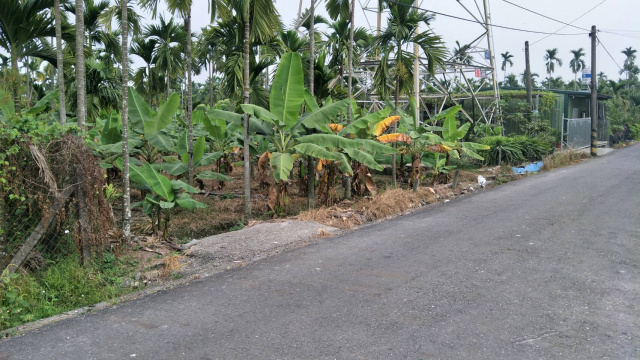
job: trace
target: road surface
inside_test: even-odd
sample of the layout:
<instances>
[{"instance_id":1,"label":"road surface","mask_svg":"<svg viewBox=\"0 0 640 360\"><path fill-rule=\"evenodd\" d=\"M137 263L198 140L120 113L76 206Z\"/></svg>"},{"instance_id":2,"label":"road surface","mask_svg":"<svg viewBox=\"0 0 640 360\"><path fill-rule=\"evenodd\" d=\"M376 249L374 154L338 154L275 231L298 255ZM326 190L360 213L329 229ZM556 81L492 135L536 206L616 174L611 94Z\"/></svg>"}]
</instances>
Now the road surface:
<instances>
[{"instance_id":1,"label":"road surface","mask_svg":"<svg viewBox=\"0 0 640 360\"><path fill-rule=\"evenodd\" d=\"M0 342L0 359L436 359L639 359L640 351L640 146L634 146L587 162L541 174L371 226L183 286L126 303L99 312L45 326L37 331Z\"/></svg>"}]
</instances>

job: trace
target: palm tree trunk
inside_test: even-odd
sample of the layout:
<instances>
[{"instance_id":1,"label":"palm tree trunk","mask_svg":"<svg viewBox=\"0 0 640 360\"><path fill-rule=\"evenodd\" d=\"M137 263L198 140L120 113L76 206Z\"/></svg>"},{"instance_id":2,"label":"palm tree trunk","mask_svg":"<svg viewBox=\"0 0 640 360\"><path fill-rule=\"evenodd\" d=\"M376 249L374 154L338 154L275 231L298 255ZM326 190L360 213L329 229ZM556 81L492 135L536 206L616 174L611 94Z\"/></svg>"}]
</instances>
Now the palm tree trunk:
<instances>
[{"instance_id":1,"label":"palm tree trunk","mask_svg":"<svg viewBox=\"0 0 640 360\"><path fill-rule=\"evenodd\" d=\"M30 58L27 56L25 60L26 74L26 83L27 87L26 90L27 102L27 106L29 107L31 106L32 92L32 88L31 83L32 83L31 79L31 75Z\"/></svg>"},{"instance_id":2,"label":"palm tree trunk","mask_svg":"<svg viewBox=\"0 0 640 360\"><path fill-rule=\"evenodd\" d=\"M65 127L66 123L66 110L65 95L64 74L63 59L62 48L61 29L61 25L60 0L54 0L55 23L56 41L57 65L58 80L59 96L59 112L60 122L63 128Z\"/></svg>"},{"instance_id":3,"label":"palm tree trunk","mask_svg":"<svg viewBox=\"0 0 640 360\"><path fill-rule=\"evenodd\" d=\"M250 157L249 134L249 115L245 112L243 122L243 136L244 180L244 206L245 220L248 221L251 217L250 175L251 175ZM244 33L244 80L243 104L249 104L250 98L249 69L250 63L249 59L250 53L250 8L248 5L245 16Z\"/></svg>"},{"instance_id":4,"label":"palm tree trunk","mask_svg":"<svg viewBox=\"0 0 640 360\"><path fill-rule=\"evenodd\" d=\"M400 81L399 77L396 77L395 99L394 110L394 114L397 115L399 114L399 97ZM396 188L397 186L397 179L396 166L397 168L396 159L396 155L395 152L392 156L392 171L393 187ZM395 133L397 130L397 121L393 126L393 132ZM396 147L396 143L394 143L393 146Z\"/></svg>"},{"instance_id":5,"label":"palm tree trunk","mask_svg":"<svg viewBox=\"0 0 640 360\"><path fill-rule=\"evenodd\" d=\"M315 0L311 0L310 11L309 9L310 23L309 33L310 49L309 76L309 89L312 96L314 96L314 83L315 41L314 37L315 29ZM315 196L315 161L313 157L309 156L307 160L307 200L309 209L314 208Z\"/></svg>"},{"instance_id":6,"label":"palm tree trunk","mask_svg":"<svg viewBox=\"0 0 640 360\"><path fill-rule=\"evenodd\" d=\"M20 113L20 102L19 87L20 81L19 83L20 74L18 66L18 58L15 49L11 54L11 62L12 72L14 73L13 86L14 104L16 113Z\"/></svg>"},{"instance_id":7,"label":"palm tree trunk","mask_svg":"<svg viewBox=\"0 0 640 360\"><path fill-rule=\"evenodd\" d=\"M210 82L210 107L212 107L213 109L214 103L214 90L213 75L215 72L213 68L215 66L213 61L210 61L210 78L209 76Z\"/></svg>"},{"instance_id":8,"label":"palm tree trunk","mask_svg":"<svg viewBox=\"0 0 640 360\"><path fill-rule=\"evenodd\" d=\"M351 5L349 14L350 28L350 37L348 53L348 64L349 68L348 73L348 96L350 100L353 95L352 83L353 77L353 53L354 31L354 18L355 0L351 0ZM346 176L344 195L344 199L351 199L352 196L351 191L351 176ZM352 119L352 112L351 103L349 101L347 111L347 124L350 124Z\"/></svg>"},{"instance_id":9,"label":"palm tree trunk","mask_svg":"<svg viewBox=\"0 0 640 360\"><path fill-rule=\"evenodd\" d=\"M131 221L130 190L129 166L128 125L128 70L128 31L129 27L128 20L128 0L121 0L122 22L122 54L123 58L122 63L122 107L121 111L122 125L122 153L123 163L122 169L123 191L123 243L129 243L131 239L131 231L130 233Z\"/></svg>"},{"instance_id":10,"label":"palm tree trunk","mask_svg":"<svg viewBox=\"0 0 640 360\"><path fill-rule=\"evenodd\" d=\"M147 63L147 91L148 103L151 107L152 96L151 91L151 68L150 63Z\"/></svg>"},{"instance_id":11,"label":"palm tree trunk","mask_svg":"<svg viewBox=\"0 0 640 360\"><path fill-rule=\"evenodd\" d=\"M84 32L85 34L84 25L84 7L83 0L75 0L76 8L76 80L77 102L77 111L76 109L78 127L82 130L85 130L86 118L86 91L85 84L86 80L84 50Z\"/></svg>"},{"instance_id":12,"label":"palm tree trunk","mask_svg":"<svg viewBox=\"0 0 640 360\"><path fill-rule=\"evenodd\" d=\"M188 184L193 185L194 168L193 157L193 133L192 110L192 56L191 21L191 1L189 5L187 17L185 23L187 34L187 111L188 137Z\"/></svg>"}]
</instances>

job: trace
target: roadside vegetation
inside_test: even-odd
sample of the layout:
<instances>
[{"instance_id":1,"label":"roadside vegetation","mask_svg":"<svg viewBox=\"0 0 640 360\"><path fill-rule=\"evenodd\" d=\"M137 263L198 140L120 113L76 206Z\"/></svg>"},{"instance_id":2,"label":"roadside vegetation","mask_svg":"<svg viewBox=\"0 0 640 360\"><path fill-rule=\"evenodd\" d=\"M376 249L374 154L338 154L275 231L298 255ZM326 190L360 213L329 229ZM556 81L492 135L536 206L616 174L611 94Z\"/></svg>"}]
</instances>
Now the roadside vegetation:
<instances>
[{"instance_id":1,"label":"roadside vegetation","mask_svg":"<svg viewBox=\"0 0 640 360\"><path fill-rule=\"evenodd\" d=\"M450 56L441 37L426 29L436 18L411 7L413 0L383 1L390 26L378 35L353 24L353 2L327 1L328 18L313 15L314 9L305 9L306 21L283 27L273 2L264 0L211 0L211 25L201 29L191 29L191 1L168 2L170 16L156 16L158 1L138 1L144 15L129 1L6 0L0 8L0 316L0 330L117 297L177 274L185 243L200 237L240 229L252 221L297 216L343 229L478 190L478 174L494 185L515 179L510 166L545 159L545 170L581 159L570 152L553 152L559 136L536 113L531 113L518 92L506 93L502 103L502 121L512 123L518 135L506 136L502 126L466 116L463 107L452 103L439 107L427 101L431 116L420 113L413 92L413 53L406 50L416 45L428 60L427 68L433 73ZM612 93L610 116L612 134L625 141L639 136L636 56L629 50L627 80L601 82L602 93ZM364 59L384 58L384 65L372 67L373 84L356 82L352 69ZM550 94L540 89L541 108L548 110ZM144 63L138 68L128 69L132 57ZM372 93L378 101L376 108L365 104ZM207 74L203 83L192 81L197 74ZM435 84L424 82L420 91L432 90Z\"/></svg>"}]
</instances>

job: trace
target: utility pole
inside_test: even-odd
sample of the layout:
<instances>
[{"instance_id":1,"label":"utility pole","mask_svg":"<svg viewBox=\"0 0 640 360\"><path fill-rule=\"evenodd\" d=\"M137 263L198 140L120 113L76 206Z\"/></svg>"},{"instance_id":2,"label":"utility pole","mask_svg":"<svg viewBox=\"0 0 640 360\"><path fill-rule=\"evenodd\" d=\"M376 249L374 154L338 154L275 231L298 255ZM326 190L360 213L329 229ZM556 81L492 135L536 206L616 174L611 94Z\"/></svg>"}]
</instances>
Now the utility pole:
<instances>
[{"instance_id":1,"label":"utility pole","mask_svg":"<svg viewBox=\"0 0 640 360\"><path fill-rule=\"evenodd\" d=\"M596 31L596 27L594 24L591 29L590 38L591 36L591 100L590 104L591 126L591 147L590 152L592 157L597 157L597 127L598 115L597 92L596 76L593 74L597 74L596 65L596 48L597 44Z\"/></svg>"},{"instance_id":2,"label":"utility pole","mask_svg":"<svg viewBox=\"0 0 640 360\"><path fill-rule=\"evenodd\" d=\"M494 98L495 98L497 102L496 107L499 113L500 104L499 106L499 90L497 84L495 61L493 51L492 37L491 28L491 19L489 10L488 5L488 0L484 0L483 3L484 7L485 19L486 33L490 58L490 64L492 71L492 78L494 94Z\"/></svg>"},{"instance_id":3,"label":"utility pole","mask_svg":"<svg viewBox=\"0 0 640 360\"><path fill-rule=\"evenodd\" d=\"M525 61L526 65L525 72L525 83L527 99L529 106L529 112L533 111L532 87L531 74L530 63L529 42L525 40Z\"/></svg>"},{"instance_id":4,"label":"utility pole","mask_svg":"<svg viewBox=\"0 0 640 360\"><path fill-rule=\"evenodd\" d=\"M421 123L420 114L420 75L419 52L419 47L417 43L414 43L414 70L413 68L414 74L414 93L416 105L415 120L418 125ZM419 33L419 26L416 26L415 31L416 37ZM414 0L414 5L417 9L418 5L418 0Z\"/></svg>"}]
</instances>

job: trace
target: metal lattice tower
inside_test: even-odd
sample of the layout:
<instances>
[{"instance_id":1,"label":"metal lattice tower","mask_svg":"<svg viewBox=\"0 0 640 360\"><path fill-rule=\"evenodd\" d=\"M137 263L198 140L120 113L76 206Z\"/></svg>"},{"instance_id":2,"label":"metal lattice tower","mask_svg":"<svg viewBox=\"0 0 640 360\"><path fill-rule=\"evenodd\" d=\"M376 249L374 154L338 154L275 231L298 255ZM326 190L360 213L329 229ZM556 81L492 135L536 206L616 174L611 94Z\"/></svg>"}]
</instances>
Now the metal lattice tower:
<instances>
[{"instance_id":1,"label":"metal lattice tower","mask_svg":"<svg viewBox=\"0 0 640 360\"><path fill-rule=\"evenodd\" d=\"M480 111L479 118L488 123L492 123L499 112L499 93L495 68L495 58L491 33L491 21L488 0L483 0L483 7L478 6L478 0L473 0L475 9L471 10L464 2L471 2L472 0L457 0L462 9L467 13L477 22L478 30L477 36L469 43L466 55L462 58L456 57L452 52L441 68L437 69L434 76L429 75L426 66L427 60L423 57L419 57L421 68L419 73L420 89L420 108L425 110L429 118L441 111L449 101L457 105L465 101L472 101ZM372 78L375 68L379 63L379 59L369 58L361 62L360 68L355 71L356 76L361 85L360 93L367 90L367 85L372 83ZM374 111L384 106L383 102L373 93L359 102ZM377 6L378 0L363 0L362 7L364 11L376 13L380 16ZM480 93L482 88L493 88L492 94ZM469 120L474 121L473 117L463 109L463 113ZM405 98L400 101L406 103L409 99ZM431 107L427 103L426 99L430 99Z\"/></svg>"}]
</instances>

